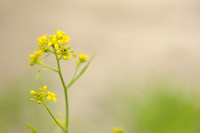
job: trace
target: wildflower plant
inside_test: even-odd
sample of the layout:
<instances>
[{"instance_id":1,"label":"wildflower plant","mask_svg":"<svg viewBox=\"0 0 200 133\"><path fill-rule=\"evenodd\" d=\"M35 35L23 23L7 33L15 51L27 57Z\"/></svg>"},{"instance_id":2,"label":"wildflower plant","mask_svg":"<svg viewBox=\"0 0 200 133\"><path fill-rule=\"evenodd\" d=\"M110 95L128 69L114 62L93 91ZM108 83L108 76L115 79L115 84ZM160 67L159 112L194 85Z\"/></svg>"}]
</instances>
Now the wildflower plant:
<instances>
[{"instance_id":1,"label":"wildflower plant","mask_svg":"<svg viewBox=\"0 0 200 133\"><path fill-rule=\"evenodd\" d=\"M37 90L30 90L30 95L32 96L29 101L36 102L39 104L43 104L46 109L57 125L61 128L61 132L67 133L69 132L68 127L69 122L68 105L68 90L79 78L85 71L88 67L94 57L94 55L93 55L88 62L88 56L85 54L80 54L77 56L74 50L72 50L69 44L70 38L67 34L57 29L57 33L53 35L48 35L46 34L39 37L38 42L38 51L34 51L33 54L28 55L31 60L30 59L29 65L32 66L39 65L44 67L47 69L42 69L38 71L36 79L38 79L41 70L44 70L49 69L55 72L59 75L61 82L62 83L65 95L66 111L66 115L65 126L61 126L64 125L59 123L59 122L54 116L46 104L51 101L56 102L57 102L56 94L47 90L47 86L46 85L36 91ZM72 61L76 62L76 66L74 74L71 81L67 84L65 82L63 78L61 70L60 63L61 60ZM53 68L45 63L44 60L51 54L55 56L57 64L57 69ZM28 125L26 126L34 132L32 133L37 133L37 132L32 126ZM79 70L80 66L84 64L85 63L86 63L82 70Z\"/></svg>"},{"instance_id":2,"label":"wildflower plant","mask_svg":"<svg viewBox=\"0 0 200 133\"><path fill-rule=\"evenodd\" d=\"M88 56L85 54L79 54L78 56L68 43L69 43L70 39L69 35L57 29L57 33L53 35L48 35L46 34L39 37L38 42L38 51L34 51L33 54L28 55L31 60L30 59L29 65L32 66L39 65L44 67L47 69L42 69L38 71L36 79L37 80L42 70L51 70L55 72L59 75L61 82L63 86L65 96L66 112L66 119L64 120L60 120L55 117L54 116L47 105L50 101L57 102L56 94L55 93L48 90L46 85L41 88L37 90L30 90L30 94L31 96L30 101L39 103L40 104L44 105L44 106L54 121L58 126L62 130L58 133L69 133L69 128L68 126L69 122L69 118L68 109L69 111L68 102L68 90L80 77L86 70L90 64L93 59L95 55L92 56L88 62ZM75 71L71 80L68 84L66 84L63 78L61 70L60 63L61 60L72 61L76 63ZM45 63L44 60L50 55L54 55L57 63L57 69L53 68ZM113 128L111 129L112 133L124 133L124 132L123 128ZM27 124L27 127L32 130L33 133L37 133L37 132L32 126ZM81 65L84 65L83 69L79 70ZM85 65L83 64L86 63Z\"/></svg>"}]
</instances>

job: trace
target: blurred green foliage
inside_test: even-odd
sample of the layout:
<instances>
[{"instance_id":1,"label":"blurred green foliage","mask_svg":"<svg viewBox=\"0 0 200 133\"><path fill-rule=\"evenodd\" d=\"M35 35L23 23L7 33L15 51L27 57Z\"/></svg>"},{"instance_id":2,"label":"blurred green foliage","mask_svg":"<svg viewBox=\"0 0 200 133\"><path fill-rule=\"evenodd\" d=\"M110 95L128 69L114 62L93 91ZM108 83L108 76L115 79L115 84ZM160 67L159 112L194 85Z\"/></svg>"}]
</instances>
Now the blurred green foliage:
<instances>
[{"instance_id":1,"label":"blurred green foliage","mask_svg":"<svg viewBox=\"0 0 200 133\"><path fill-rule=\"evenodd\" d=\"M166 90L162 91L155 92L151 97L145 99L145 102L137 105L135 109L136 113L131 116L132 117L134 122L137 127L139 132L137 133L196 133L200 128L199 129L200 121L200 107L196 105L195 101L191 100L193 99L183 98L181 95L170 92ZM135 108L131 108L132 110Z\"/></svg>"},{"instance_id":2,"label":"blurred green foliage","mask_svg":"<svg viewBox=\"0 0 200 133\"><path fill-rule=\"evenodd\" d=\"M124 82L118 83L114 89L116 91L112 91L111 97L106 106L110 106L110 112L112 112L112 118L115 122L116 125L120 125L124 126L127 132L140 133L196 133L200 132L200 99L199 88L194 86L182 83L182 85L175 84L175 81L163 80L162 82L161 80L151 81L152 79L146 83L142 83L142 85L134 84L131 82ZM108 101L108 97L107 99L104 101Z\"/></svg>"},{"instance_id":3,"label":"blurred green foliage","mask_svg":"<svg viewBox=\"0 0 200 133\"><path fill-rule=\"evenodd\" d=\"M54 126L49 127L48 124L54 125L53 124L50 117L49 116L45 111L46 111L42 106L38 106L38 104L31 103L29 100L30 98L30 89L34 88L38 88L43 83L37 83L33 81L34 80L29 78L32 76L26 76L20 79L11 79L0 85L0 91L1 89L0 98L0 133L11 133L15 132L20 133L31 133L31 129L30 131L26 126L26 123L29 123L38 129L42 132L47 132L52 131L53 128L54 130Z\"/></svg>"}]
</instances>

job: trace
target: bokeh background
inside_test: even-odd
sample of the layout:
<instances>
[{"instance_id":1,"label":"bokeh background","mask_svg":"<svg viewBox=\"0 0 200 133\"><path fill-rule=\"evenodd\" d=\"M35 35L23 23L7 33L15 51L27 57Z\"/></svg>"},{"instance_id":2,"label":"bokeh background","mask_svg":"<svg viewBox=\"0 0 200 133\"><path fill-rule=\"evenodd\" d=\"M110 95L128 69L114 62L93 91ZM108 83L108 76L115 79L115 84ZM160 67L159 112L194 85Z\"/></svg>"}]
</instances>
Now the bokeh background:
<instances>
[{"instance_id":1,"label":"bokeh background","mask_svg":"<svg viewBox=\"0 0 200 133\"><path fill-rule=\"evenodd\" d=\"M200 86L200 0L90 0L0 0L0 70L0 133L31 133L26 126L26 122L32 125L41 133L54 132L55 127L49 115L46 111L43 106L29 102L29 90L36 89L44 85L48 85L50 90L55 92L59 96L56 104L50 104L50 107L54 114L63 113L63 119L65 110L64 99L64 93L58 75L53 72L49 71L42 72L38 80L35 80L37 70L41 68L37 66L31 67L28 64L29 60L28 55L37 49L37 38L41 35L46 34L55 34L58 29L70 34L71 40L70 45L78 53L87 53L90 57L94 53L96 54L95 58L84 75L69 89L70 123L70 133L77 133L83 132L92 133L109 133L111 127L124 127L127 133L198 133L200 122L200 94L199 90ZM62 66L64 77L66 82L70 80L74 70L75 65L71 62L62 62ZM51 57L46 60L46 63L56 67L55 58Z\"/></svg>"}]
</instances>

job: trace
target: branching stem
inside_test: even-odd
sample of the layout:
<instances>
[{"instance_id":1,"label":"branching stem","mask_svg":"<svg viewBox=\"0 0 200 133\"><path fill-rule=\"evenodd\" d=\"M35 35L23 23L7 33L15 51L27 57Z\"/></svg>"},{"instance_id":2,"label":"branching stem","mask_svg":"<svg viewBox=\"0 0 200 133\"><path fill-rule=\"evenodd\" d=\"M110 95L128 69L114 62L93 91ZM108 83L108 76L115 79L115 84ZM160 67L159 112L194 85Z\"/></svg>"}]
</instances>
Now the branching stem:
<instances>
[{"instance_id":1,"label":"branching stem","mask_svg":"<svg viewBox=\"0 0 200 133\"><path fill-rule=\"evenodd\" d=\"M46 102L42 102L45 107L55 122L63 131L67 133L67 130L60 125L60 124L53 115L45 103Z\"/></svg>"},{"instance_id":2,"label":"branching stem","mask_svg":"<svg viewBox=\"0 0 200 133\"><path fill-rule=\"evenodd\" d=\"M66 86L61 72L60 63L57 55L55 54L57 62L58 68L58 72L63 86L65 94L65 98L66 108L66 129L68 130L68 120L69 122L68 113L68 98L67 87ZM64 133L68 133L68 131L64 131L66 132Z\"/></svg>"}]
</instances>

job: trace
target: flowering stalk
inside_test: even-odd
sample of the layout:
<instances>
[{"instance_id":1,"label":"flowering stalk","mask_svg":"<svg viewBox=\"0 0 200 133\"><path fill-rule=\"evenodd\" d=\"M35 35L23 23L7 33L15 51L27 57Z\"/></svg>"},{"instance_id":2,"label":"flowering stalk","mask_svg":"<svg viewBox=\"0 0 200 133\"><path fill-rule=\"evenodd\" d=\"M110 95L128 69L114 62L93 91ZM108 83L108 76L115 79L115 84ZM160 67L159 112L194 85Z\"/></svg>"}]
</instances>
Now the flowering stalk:
<instances>
[{"instance_id":1,"label":"flowering stalk","mask_svg":"<svg viewBox=\"0 0 200 133\"><path fill-rule=\"evenodd\" d=\"M47 105L48 101L53 100L55 103L57 100L55 96L56 96L53 92L47 91L46 93L47 86L42 87L44 88L39 88L39 89L38 93L33 90L30 91L30 94L34 96L34 98L31 98L30 101L34 101L37 100L38 104L44 103L43 104L52 118L59 127L66 133L68 133L68 126L69 122L68 111L68 95L67 91L71 86L85 71L91 62L94 57L94 55L90 60L80 72L77 76L77 73L79 68L82 63L87 62L88 56L84 54L79 54L78 58L72 49L71 51L70 49L70 45L66 46L70 40L69 36L67 35L63 32L59 30L58 30L56 34L52 35L53 36L49 35L47 39L47 34L40 37L38 40L39 51L34 51L34 54L29 55L29 56L32 60L28 63L32 66L36 65L40 65L58 73L60 77L64 89L66 108L66 115L65 128L58 122L50 110ZM60 65L60 59L67 60L71 59L71 54L73 58L73 59L76 63L76 67L75 72L72 79L66 87L66 85L63 78ZM57 63L58 70L55 69L45 64L43 60L53 53L55 55ZM36 131L32 126L28 125L28 128L35 132ZM48 53L47 57L41 58L41 57L43 53ZM38 70L38 73L36 79L38 78L41 70Z\"/></svg>"},{"instance_id":2,"label":"flowering stalk","mask_svg":"<svg viewBox=\"0 0 200 133\"><path fill-rule=\"evenodd\" d=\"M47 36L47 34L43 35L44 36L39 37L38 41L39 51L34 51L34 54L30 54L29 56L32 60L28 63L32 66L36 65L40 65L50 70L54 71L58 73L61 80L62 85L63 85L65 97L66 110L66 114L65 127L56 119L50 110L47 105L48 102L51 101L57 102L56 94L53 93L55 92L46 91L47 89L47 85L43 86L43 88L39 88L38 91L30 90L30 94L34 97L29 100L32 101L37 101L38 104L43 104L46 109L50 115L57 125L61 128L64 133L68 133L69 129L68 125L69 123L68 93L67 92L71 85L75 83L86 70L90 64L93 59L95 55L93 55L86 65L85 65L81 71L77 74L81 65L85 62L87 62L88 56L85 54L79 54L79 57L75 54L74 50L70 50L70 45L66 46L70 40L69 36L65 33L59 30L58 30L56 34ZM74 74L72 78L72 79L66 87L66 85L63 78L60 65L60 60L63 60L61 59L66 60L71 60L71 59L76 62L76 66ZM58 70L55 69L45 64L43 60L52 54L55 54ZM122 128L112 128L112 133L124 133L124 129ZM32 130L33 133L37 133L37 132L31 125L27 124L27 127ZM41 70L47 70L45 69L40 69L37 74L36 79L38 79ZM40 57L44 54L42 53L47 53L47 54L44 58Z\"/></svg>"},{"instance_id":3,"label":"flowering stalk","mask_svg":"<svg viewBox=\"0 0 200 133\"><path fill-rule=\"evenodd\" d=\"M60 63L57 55L55 54L57 62L58 70L59 75L64 89L65 95L66 111L66 129L68 129L68 120L69 122L68 118L68 113L69 115L68 111L69 113L68 108L68 95L66 86L61 72ZM67 131L65 132L67 133Z\"/></svg>"},{"instance_id":4,"label":"flowering stalk","mask_svg":"<svg viewBox=\"0 0 200 133\"><path fill-rule=\"evenodd\" d=\"M44 102L42 102L45 107L55 122L64 132L67 132L67 130L60 125L60 124L53 115L47 106Z\"/></svg>"}]
</instances>

